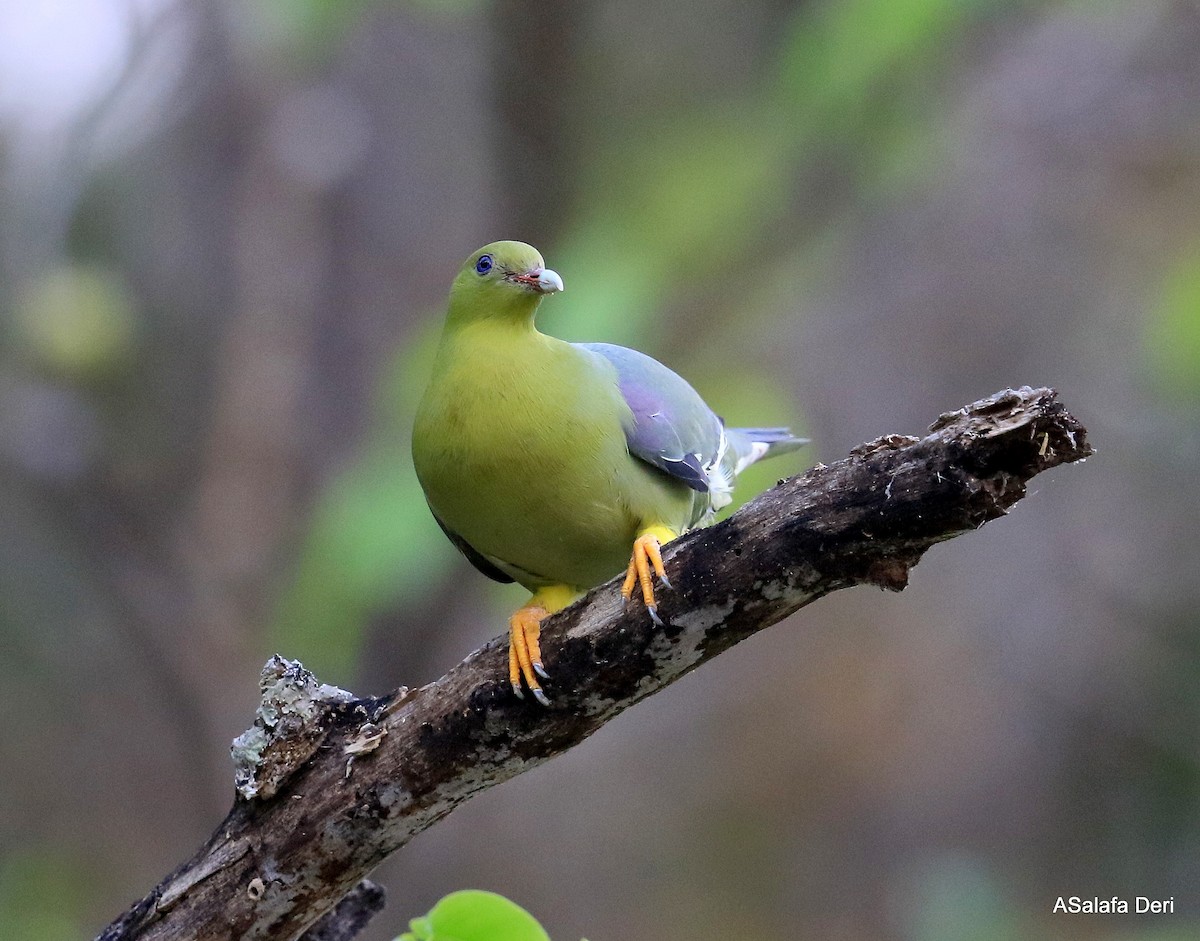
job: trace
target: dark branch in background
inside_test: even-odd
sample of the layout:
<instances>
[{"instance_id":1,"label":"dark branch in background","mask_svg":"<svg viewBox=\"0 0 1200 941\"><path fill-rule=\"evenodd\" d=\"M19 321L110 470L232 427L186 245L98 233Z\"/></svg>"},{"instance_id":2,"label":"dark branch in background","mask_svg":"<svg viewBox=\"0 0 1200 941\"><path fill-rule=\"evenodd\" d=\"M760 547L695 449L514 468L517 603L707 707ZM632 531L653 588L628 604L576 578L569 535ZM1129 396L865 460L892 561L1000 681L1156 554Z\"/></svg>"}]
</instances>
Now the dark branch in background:
<instances>
[{"instance_id":1,"label":"dark branch in background","mask_svg":"<svg viewBox=\"0 0 1200 941\"><path fill-rule=\"evenodd\" d=\"M368 701L320 684L300 666L275 658L264 672L264 698L255 727L237 740L239 798L225 820L201 850L103 933L100 939L296 938L347 896L355 921L338 922L337 909L306 938L350 938L373 909L351 901L366 895L381 904L380 893L359 881L384 858L478 791L508 779L578 744L615 715L752 634L835 589L864 583L900 591L911 568L929 547L1004 514L1024 493L1028 479L1048 468L1090 456L1085 429L1058 403L1053 390L1025 388L1001 393L938 419L923 439L893 435L862 446L835 464L818 466L762 494L730 519L672 542L663 555L674 587L659 596L667 627L654 628L641 605L622 606L613 580L546 622L543 631L552 708L516 700L507 685L506 639L493 640L431 685Z\"/></svg>"},{"instance_id":2,"label":"dark branch in background","mask_svg":"<svg viewBox=\"0 0 1200 941\"><path fill-rule=\"evenodd\" d=\"M385 896L383 888L368 880L362 880L331 910L303 934L301 941L351 941L384 906Z\"/></svg>"},{"instance_id":3,"label":"dark branch in background","mask_svg":"<svg viewBox=\"0 0 1200 941\"><path fill-rule=\"evenodd\" d=\"M529 24L529 28L490 31L493 92L489 116L494 123L495 158L499 165L496 178L506 182L492 194L497 201L494 218L504 221L511 238L520 238L543 246L558 241L575 199L580 168L577 108L588 98L576 93L580 74L580 39L587 27L588 12L578 4L546 3L542 0L500 0L491 7L497 22Z\"/></svg>"}]
</instances>

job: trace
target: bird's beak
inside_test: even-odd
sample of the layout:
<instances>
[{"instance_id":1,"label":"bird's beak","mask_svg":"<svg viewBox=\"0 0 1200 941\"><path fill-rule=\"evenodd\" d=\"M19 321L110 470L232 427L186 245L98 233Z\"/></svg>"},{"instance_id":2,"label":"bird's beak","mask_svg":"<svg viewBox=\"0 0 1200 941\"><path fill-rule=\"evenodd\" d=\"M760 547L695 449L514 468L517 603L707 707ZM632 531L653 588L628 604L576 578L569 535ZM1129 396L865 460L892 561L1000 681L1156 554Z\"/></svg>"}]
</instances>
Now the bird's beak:
<instances>
[{"instance_id":1,"label":"bird's beak","mask_svg":"<svg viewBox=\"0 0 1200 941\"><path fill-rule=\"evenodd\" d=\"M539 294L547 294L564 291L564 287L562 279L557 272L547 268L534 268L524 274L513 274L509 276L509 280L522 284Z\"/></svg>"}]
</instances>

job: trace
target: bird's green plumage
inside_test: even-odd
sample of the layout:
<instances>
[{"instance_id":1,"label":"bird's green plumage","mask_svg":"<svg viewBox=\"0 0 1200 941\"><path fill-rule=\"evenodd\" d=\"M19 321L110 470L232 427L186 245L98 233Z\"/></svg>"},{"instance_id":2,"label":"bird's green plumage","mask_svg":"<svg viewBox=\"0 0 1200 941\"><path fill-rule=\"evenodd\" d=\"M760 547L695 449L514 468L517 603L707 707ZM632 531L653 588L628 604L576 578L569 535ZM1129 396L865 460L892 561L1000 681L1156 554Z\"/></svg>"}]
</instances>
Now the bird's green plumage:
<instances>
[{"instance_id":1,"label":"bird's green plumage","mask_svg":"<svg viewBox=\"0 0 1200 941\"><path fill-rule=\"evenodd\" d=\"M432 379L418 410L413 437L413 460L433 513L474 550L531 590L552 583L584 589L612 577L626 565L633 540L644 525L658 523L681 532L692 511L693 491L629 456L622 425L630 413L617 388L615 372L601 357L535 330L533 318L541 296L502 281L486 281L472 273L476 258L485 251L517 271L542 266L540 256L519 243L496 243L474 254L454 283L446 327L436 356Z\"/></svg>"},{"instance_id":2,"label":"bird's green plumage","mask_svg":"<svg viewBox=\"0 0 1200 941\"><path fill-rule=\"evenodd\" d=\"M660 387L668 409L684 415L679 428L710 428L709 440L700 445L683 442L702 461L715 461L727 442L718 420L683 380L665 387L660 364L639 368L637 360L612 357L612 349L567 343L536 331L533 319L544 290L562 289L556 274L539 287L534 276L546 269L539 253L520 242L496 242L472 254L454 280L446 322L429 386L418 409L413 436L413 459L429 505L444 527L490 564L534 591L550 584L582 590L612 577L626 567L635 537L654 526L680 534L711 514L713 496L669 472L676 454L633 456L646 441L633 438L638 424L661 431L662 416L653 406ZM767 452L765 443L747 462ZM793 447L797 440L787 437L782 446Z\"/></svg>"}]
</instances>

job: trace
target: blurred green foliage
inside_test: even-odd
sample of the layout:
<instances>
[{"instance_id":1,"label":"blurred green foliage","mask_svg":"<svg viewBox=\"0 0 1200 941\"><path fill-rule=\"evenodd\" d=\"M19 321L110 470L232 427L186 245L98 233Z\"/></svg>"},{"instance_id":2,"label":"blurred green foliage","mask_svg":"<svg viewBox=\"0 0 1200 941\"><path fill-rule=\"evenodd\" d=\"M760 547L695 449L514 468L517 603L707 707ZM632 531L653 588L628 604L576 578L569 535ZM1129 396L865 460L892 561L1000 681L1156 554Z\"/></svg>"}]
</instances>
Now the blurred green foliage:
<instances>
[{"instance_id":1,"label":"blurred green foliage","mask_svg":"<svg viewBox=\"0 0 1200 941\"><path fill-rule=\"evenodd\" d=\"M456 553L425 508L424 497L412 466L408 429L430 370L441 326L431 318L426 330L396 355L378 396L374 427L357 461L329 486L315 511L291 589L283 597L273 631L272 643L296 656L321 675L343 682L354 674L366 625L381 611L419 593L421 586L447 569Z\"/></svg>"},{"instance_id":2,"label":"blurred green foliage","mask_svg":"<svg viewBox=\"0 0 1200 941\"><path fill-rule=\"evenodd\" d=\"M1038 910L1019 874L1071 868L1099 878L1189 875L1199 773L1192 743L1197 632L1185 569L1195 527L1179 484L1146 474L1157 505L1117 465L1146 470L1148 426L1172 428L1180 478L1192 481L1195 443L1152 409L1190 416L1200 395L1200 246L1193 218L1167 224L1171 204L1194 206L1193 37L1180 4L1018 0L836 0L763 6L705 3L705 36L728 29L731 39L661 50L667 27L696 10L581 3L571 29L501 19L492 0L254 0L234 11L185 2L137 68L161 72L132 98L185 69L187 87L120 159L70 152L51 209L69 204L98 166L59 255L37 255L16 208L43 195L4 192L0 441L6 537L0 557L0 663L10 704L38 698L40 722L12 739L52 755L52 771L14 781L0 829L0 939L77 938L120 905L92 888L122 813L166 782L201 781L199 751L220 741L251 668L210 658L240 643L296 655L327 680L353 685L372 632L395 622L400 658L457 579L496 606L480 637L499 633L518 592L472 573L432 521L412 469L407 437L441 327L441 309L367 320L416 269L395 270L397 245L456 242L479 219L494 220L495 183L470 182L467 209L427 165L443 159L469 177L509 129L499 30L519 30L531 57L576 43L558 89L568 126L535 129L581 141L555 241L539 245L568 288L541 309L541 329L567 339L619 342L653 354L690 380L730 424L787 424L809 431L785 374L825 356L841 370L811 414L826 422L859 387L850 354L800 350L793 326L820 322L837 277L907 292L896 325L857 319L855 329L883 333L918 381L949 388L947 354L970 380L994 359L1106 406L1094 425L1100 453L1075 491L1127 518L1014 514L1045 569L1044 621L1019 619L1023 599L993 593L991 611L963 613L949 641L931 637L945 611L963 612L965 594L933 598L887 626L919 641L915 652L850 649L828 663L881 663L870 683L894 704L887 733L918 763L944 745L913 742L925 711L968 709L975 698L996 695L1023 741L1010 774L973 793L969 769L920 801L885 754L848 773L839 765L871 713L832 682L817 709L828 743L797 717L795 741L828 748L814 768L801 753L778 766L812 776L725 798L743 814L724 840L695 836L696 799L731 764L689 769L682 799L655 821L685 820L676 844L720 859L677 872L677 936L769 938L828 884L802 871L832 858L864 886L906 890L883 916L914 941L1061 938L1064 921ZM267 408L321 395L347 374L387 361L361 437L361 387L346 382L329 412L351 428L336 443L286 440L260 464L261 423L216 455L208 439L238 323L271 286L321 280L304 330L256 347L248 373L312 366L307 344L336 350ZM196 478L223 458L239 470L304 478L279 530L242 556L218 539L196 551ZM332 183L288 178L268 130L288 101L327 84L362 113L365 157ZM756 732L752 713L813 679L799 662L726 698L705 692L721 719L703 725L721 749ZM909 234L948 247L895 208L928 201L967 207L931 215L1008 269L907 252ZM1069 922L1080 937L1156 941L1200 937L1187 913L1167 922ZM1063 805L1034 808L1038 826L996 849L1010 816L960 829L971 803L1013 797ZM936 659L975 656L988 672L984 687L922 699ZM738 486L738 504L823 453L821 439L800 455L752 467ZM683 79L666 99L640 69L721 75L720 54L751 51L700 95ZM923 320L916 309L975 275L984 287L962 293L980 306ZM156 741L141 754L153 773L90 773L126 759L149 710ZM39 834L49 799L71 803L72 846ZM213 647L189 635L206 609L218 624L243 593L250 600ZM658 865L618 856L597 884L626 886L612 872L654 885ZM194 844L185 824L164 835L162 822L127 829L161 847ZM1142 341L1130 366L1094 352L1126 329ZM1125 381L1145 392L1150 420L1100 440L1131 413ZM495 120L463 144L467 94ZM1147 308L1104 313L1105 292L1131 299L1149 281ZM1138 251L1113 248L1128 236L1130 206L1145 212ZM440 941L445 900L412 930ZM85 151L104 122L85 114L72 146ZM183 21L201 37L190 64L172 27ZM390 354L355 348L395 334L398 320L410 325ZM630 102L610 94L615 59L629 72ZM189 699L209 691L205 723L188 723ZM428 206L456 223L430 236ZM259 593L271 608L271 635L261 638ZM159 872L154 870L122 875L141 892ZM0 168L19 163L3 128ZM1165 32L1117 42L1158 18ZM197 580L194 561L215 544L209 571ZM263 255L250 249L301 219ZM904 277L875 281L899 257ZM788 750L775 738L751 762ZM747 901L733 870L762 893ZM980 156L981 141L1015 153ZM757 13L764 33L738 33ZM179 667L138 688L163 663ZM1137 637L1110 636L1123 618ZM1112 19L1092 36L1082 22Z\"/></svg>"},{"instance_id":3,"label":"blurred green foliage","mask_svg":"<svg viewBox=\"0 0 1200 941\"><path fill-rule=\"evenodd\" d=\"M43 846L35 850L7 849L0 851L0 938L24 941L74 941L81 936L89 902L87 870L69 856Z\"/></svg>"},{"instance_id":4,"label":"blurred green foliage","mask_svg":"<svg viewBox=\"0 0 1200 941\"><path fill-rule=\"evenodd\" d=\"M1184 404L1193 405L1200 399L1200 243L1185 250L1168 269L1163 282L1159 303L1152 309L1146 327L1146 344L1153 375L1163 392Z\"/></svg>"},{"instance_id":5,"label":"blurred green foliage","mask_svg":"<svg viewBox=\"0 0 1200 941\"><path fill-rule=\"evenodd\" d=\"M73 382L85 382L111 377L129 368L133 362L139 329L139 321L132 298L119 272L111 268L67 263L48 270L28 283L14 310L12 321L15 342L33 365L49 374Z\"/></svg>"},{"instance_id":6,"label":"blurred green foliage","mask_svg":"<svg viewBox=\"0 0 1200 941\"><path fill-rule=\"evenodd\" d=\"M373 8L391 5L407 7L436 16L461 16L488 6L492 0L254 0L242 7L245 17L241 25L242 32L258 46L290 61L293 67L308 69L324 64L335 55L347 33Z\"/></svg>"},{"instance_id":7,"label":"blurred green foliage","mask_svg":"<svg viewBox=\"0 0 1200 941\"><path fill-rule=\"evenodd\" d=\"M1035 933L1029 924L1020 918L993 874L980 860L958 854L945 854L931 859L913 887L911 898L920 902L909 927L911 937L920 941L1023 941Z\"/></svg>"},{"instance_id":8,"label":"blurred green foliage","mask_svg":"<svg viewBox=\"0 0 1200 941\"><path fill-rule=\"evenodd\" d=\"M584 160L583 202L561 247L539 246L567 286L538 316L543 330L568 339L622 343L657 355L690 380L730 425L788 424L802 433L805 424L779 384L757 366L744 338L773 332L762 313L806 266L806 252L823 253L820 241L785 255L777 270L754 270L749 259L761 228L788 209L780 197L807 163L831 151L846 155L886 155L882 165L854 156L846 170L868 188L875 177L921 166L910 147L865 146L864 135L919 139L912 115L902 107L881 115L872 109L872 88L887 81L898 96L926 94L944 63L941 54L952 32L994 5L953 0L851 1L800 9L789 18L777 59L744 99L701 102L685 114L655 115L653 132L628 135ZM426 512L407 449L408 435L441 313L430 312L431 328L396 353L390 380L380 389L375 429L358 462L336 481L318 505L294 583L281 602L273 633L278 644L322 675L344 680L352 674L369 621L448 567L454 555ZM672 318L662 316L670 297L692 290L715 289L732 277L742 288L729 296L729 317L721 336L671 337ZM796 468L799 458L754 467L740 480L735 506ZM657 351L662 347L680 346L684 355L670 358Z\"/></svg>"}]
</instances>

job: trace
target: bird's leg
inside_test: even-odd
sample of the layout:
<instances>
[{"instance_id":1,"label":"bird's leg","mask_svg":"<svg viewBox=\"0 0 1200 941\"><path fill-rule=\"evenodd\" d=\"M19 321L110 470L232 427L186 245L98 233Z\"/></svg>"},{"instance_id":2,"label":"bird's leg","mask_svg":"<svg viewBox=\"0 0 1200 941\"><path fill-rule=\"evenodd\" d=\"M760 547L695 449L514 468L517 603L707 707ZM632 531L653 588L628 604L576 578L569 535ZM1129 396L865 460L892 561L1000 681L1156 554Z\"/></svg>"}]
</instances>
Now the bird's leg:
<instances>
[{"instance_id":1,"label":"bird's leg","mask_svg":"<svg viewBox=\"0 0 1200 941\"><path fill-rule=\"evenodd\" d=\"M666 588L672 587L666 575L661 556L661 545L675 538L678 534L662 525L653 525L643 530L634 542L632 556L622 588L622 594L627 602L632 596L635 585L640 587L643 600L653 621L660 626L663 622L657 613L657 604L653 587L653 578L655 574Z\"/></svg>"},{"instance_id":2,"label":"bird's leg","mask_svg":"<svg viewBox=\"0 0 1200 941\"><path fill-rule=\"evenodd\" d=\"M539 640L541 621L574 601L580 594L578 590L564 585L555 585L542 588L533 594L525 605L513 614L510 619L509 677L515 696L523 699L522 680L539 703L549 706L549 700L538 682L538 677L548 678L542 662Z\"/></svg>"}]
</instances>

